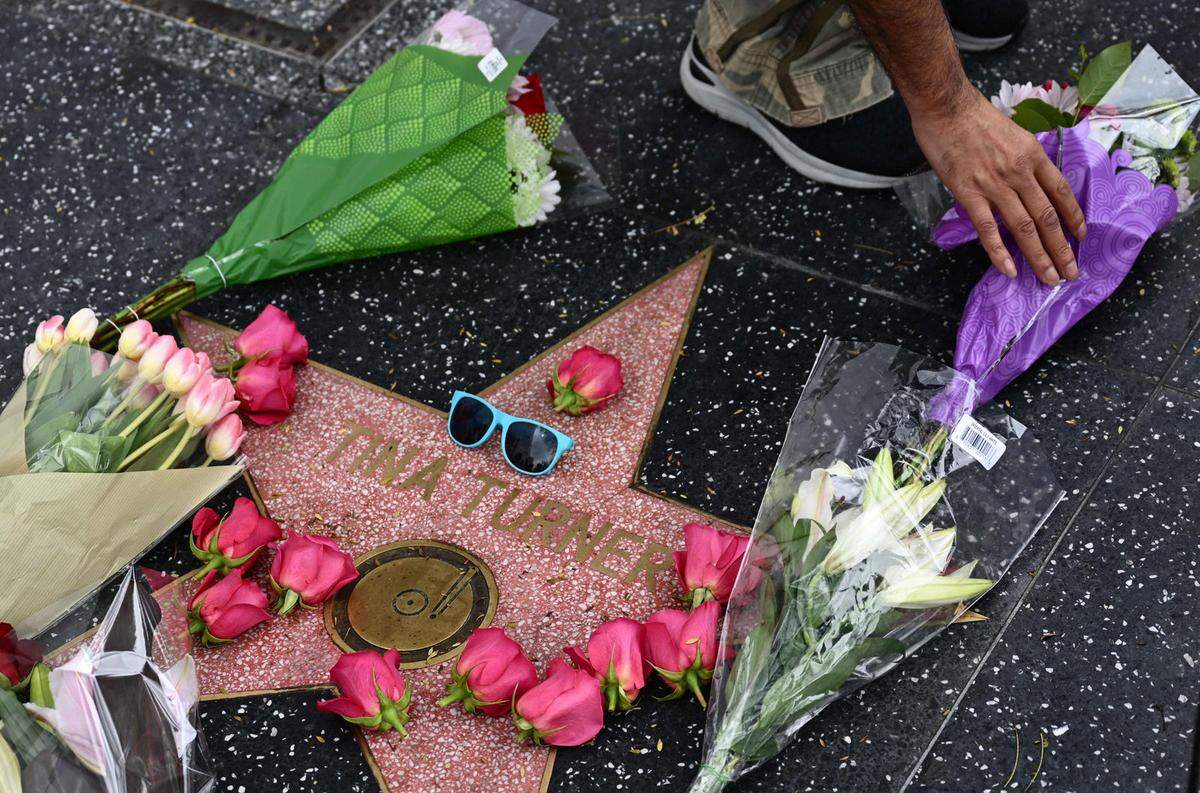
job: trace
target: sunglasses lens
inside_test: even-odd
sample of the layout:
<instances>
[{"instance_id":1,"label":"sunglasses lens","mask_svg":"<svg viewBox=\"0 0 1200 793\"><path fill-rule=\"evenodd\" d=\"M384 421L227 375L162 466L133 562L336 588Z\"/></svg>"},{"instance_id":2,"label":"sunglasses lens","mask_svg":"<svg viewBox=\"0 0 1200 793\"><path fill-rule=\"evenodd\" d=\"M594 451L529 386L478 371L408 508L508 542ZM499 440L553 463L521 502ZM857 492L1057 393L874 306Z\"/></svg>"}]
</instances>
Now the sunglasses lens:
<instances>
[{"instance_id":1,"label":"sunglasses lens","mask_svg":"<svg viewBox=\"0 0 1200 793\"><path fill-rule=\"evenodd\" d=\"M515 421L509 426L504 438L506 455L511 463L520 471L530 474L538 474L546 471L555 460L558 449L558 440L552 432L531 422Z\"/></svg>"},{"instance_id":2,"label":"sunglasses lens","mask_svg":"<svg viewBox=\"0 0 1200 793\"><path fill-rule=\"evenodd\" d=\"M469 396L464 396L455 405L451 413L449 421L449 431L452 439L461 444L469 446L478 443L485 437L493 422L493 412L487 404L476 398Z\"/></svg>"}]
</instances>

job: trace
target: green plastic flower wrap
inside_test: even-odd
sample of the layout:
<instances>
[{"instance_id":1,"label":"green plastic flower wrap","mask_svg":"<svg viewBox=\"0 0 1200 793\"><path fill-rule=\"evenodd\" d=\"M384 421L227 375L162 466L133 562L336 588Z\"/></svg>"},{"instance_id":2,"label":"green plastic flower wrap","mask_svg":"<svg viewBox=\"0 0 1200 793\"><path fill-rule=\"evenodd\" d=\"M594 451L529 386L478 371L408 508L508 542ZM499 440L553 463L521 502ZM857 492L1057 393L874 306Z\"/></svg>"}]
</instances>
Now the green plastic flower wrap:
<instances>
[{"instance_id":1,"label":"green plastic flower wrap","mask_svg":"<svg viewBox=\"0 0 1200 793\"><path fill-rule=\"evenodd\" d=\"M730 600L713 677L702 763L691 793L713 793L774 756L830 703L878 679L956 620L1002 577L1064 495L1032 433L991 405L972 411L974 385L960 373L893 345L826 340L805 386L757 517Z\"/></svg>"},{"instance_id":2,"label":"green plastic flower wrap","mask_svg":"<svg viewBox=\"0 0 1200 793\"><path fill-rule=\"evenodd\" d=\"M270 184L239 213L207 251L187 263L179 275L113 316L99 330L93 343L101 349L111 348L120 327L133 320L168 316L190 303L221 290L347 261L437 246L512 230L545 221L556 209L590 210L609 201L595 171L542 91L537 76L520 73L528 55L556 20L512 0L481 0L465 10L447 11L430 29L379 67L295 147Z\"/></svg>"}]
</instances>

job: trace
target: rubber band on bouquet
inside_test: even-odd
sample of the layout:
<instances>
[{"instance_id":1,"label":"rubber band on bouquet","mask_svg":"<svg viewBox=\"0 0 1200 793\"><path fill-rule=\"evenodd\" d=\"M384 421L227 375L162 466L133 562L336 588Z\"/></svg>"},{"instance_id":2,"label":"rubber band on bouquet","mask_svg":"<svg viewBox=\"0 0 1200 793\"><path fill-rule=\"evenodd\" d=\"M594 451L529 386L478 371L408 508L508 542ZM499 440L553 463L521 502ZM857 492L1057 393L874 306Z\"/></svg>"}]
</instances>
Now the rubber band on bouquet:
<instances>
[{"instance_id":1,"label":"rubber band on bouquet","mask_svg":"<svg viewBox=\"0 0 1200 793\"><path fill-rule=\"evenodd\" d=\"M218 262L214 257L207 253L203 254L211 263L213 267L221 278L223 284L223 288L228 288L228 283L226 277L220 267Z\"/></svg>"},{"instance_id":2,"label":"rubber band on bouquet","mask_svg":"<svg viewBox=\"0 0 1200 793\"><path fill-rule=\"evenodd\" d=\"M133 307L132 305L127 305L124 309L134 316L134 321L140 321L140 317L137 311ZM111 317L106 317L105 321L113 327L118 334L122 333L123 328L115 323Z\"/></svg>"}]
</instances>

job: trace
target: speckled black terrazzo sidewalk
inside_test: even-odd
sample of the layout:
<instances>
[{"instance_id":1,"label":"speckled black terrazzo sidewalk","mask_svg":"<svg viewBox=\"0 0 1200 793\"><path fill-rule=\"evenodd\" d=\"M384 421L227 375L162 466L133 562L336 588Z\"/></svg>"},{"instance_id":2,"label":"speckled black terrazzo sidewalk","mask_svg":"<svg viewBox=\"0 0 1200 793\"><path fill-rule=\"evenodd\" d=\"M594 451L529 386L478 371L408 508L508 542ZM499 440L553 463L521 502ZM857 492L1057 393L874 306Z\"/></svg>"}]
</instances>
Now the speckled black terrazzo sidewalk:
<instances>
[{"instance_id":1,"label":"speckled black terrazzo sidewalk","mask_svg":"<svg viewBox=\"0 0 1200 793\"><path fill-rule=\"evenodd\" d=\"M227 293L197 307L214 319L241 326L268 300L289 309L311 340L315 358L423 401L441 405L452 388L490 382L711 243L718 246L642 476L645 487L749 524L813 355L824 334L894 342L949 358L961 303L985 265L976 249L946 255L929 248L890 193L855 193L815 185L781 168L759 140L696 109L678 87L677 64L695 9L689 0L543 1L533 3L562 18L533 60L618 198L609 211L539 229L421 253L364 262ZM1194 217L1151 239L1122 288L998 398L1043 441L1069 497L1001 585L978 606L990 620L951 628L881 682L831 707L778 759L731 789L762 791L1187 790L1196 783L1196 731L1200 685L1200 522L1192 515L1200 477L1200 224ZM322 114L439 10L432 0L393 3L360 29L327 30L343 9L340 0L224 0L238 15L261 15L300 32L329 34L330 49L312 57L285 53L107 0L21 0L0 21L0 393L12 392L36 317L82 304L115 309L159 282L212 240ZM314 711L312 691L204 703L203 722L226 790L376 790L376 782L349 727ZM1012 48L967 62L985 90L1003 78L1036 80L1065 72L1080 41L1096 48L1122 37L1153 44L1193 85L1200 85L1200 3L1157 0L1036 2L1030 26ZM552 791L683 790L694 773L703 726L699 707L645 700L636 710L613 719L594 745L558 754ZM153 552L153 565L180 572L188 567L186 540L176 535ZM673 236L660 229L711 208L705 223Z\"/></svg>"}]
</instances>

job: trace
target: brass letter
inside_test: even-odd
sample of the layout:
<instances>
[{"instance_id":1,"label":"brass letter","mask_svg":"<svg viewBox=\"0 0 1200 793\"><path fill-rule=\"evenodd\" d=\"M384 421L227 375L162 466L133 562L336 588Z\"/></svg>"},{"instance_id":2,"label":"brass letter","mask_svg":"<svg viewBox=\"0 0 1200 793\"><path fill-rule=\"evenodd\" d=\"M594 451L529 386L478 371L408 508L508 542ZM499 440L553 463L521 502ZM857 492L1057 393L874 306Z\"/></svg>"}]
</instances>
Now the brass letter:
<instances>
[{"instance_id":1,"label":"brass letter","mask_svg":"<svg viewBox=\"0 0 1200 793\"><path fill-rule=\"evenodd\" d=\"M354 441L363 436L372 434L373 430L365 426L353 421L347 421L346 425L349 429L349 434L329 453L325 456L325 462L332 463L336 461L340 456Z\"/></svg>"},{"instance_id":2,"label":"brass letter","mask_svg":"<svg viewBox=\"0 0 1200 793\"><path fill-rule=\"evenodd\" d=\"M523 540L528 543L534 542L534 535L541 530L540 544L548 549L554 545L550 531L563 525L569 520L571 512L567 505L554 500L547 499L540 511L542 513L530 521Z\"/></svg>"},{"instance_id":3,"label":"brass letter","mask_svg":"<svg viewBox=\"0 0 1200 793\"><path fill-rule=\"evenodd\" d=\"M572 539L575 539L575 557L578 562L582 563L591 555L599 543L612 528L611 523L605 522L593 537L589 537L588 532L591 515L585 512L577 515L555 547L556 552L563 553Z\"/></svg>"},{"instance_id":4,"label":"brass letter","mask_svg":"<svg viewBox=\"0 0 1200 793\"><path fill-rule=\"evenodd\" d=\"M411 475L398 487L402 490L419 485L424 490L421 497L428 502L439 481L446 464L446 457L441 457Z\"/></svg>"},{"instance_id":5,"label":"brass letter","mask_svg":"<svg viewBox=\"0 0 1200 793\"><path fill-rule=\"evenodd\" d=\"M619 573L606 566L605 562L611 557L615 557L628 560L630 556L629 552L617 547L622 540L637 540L645 544L647 540L636 534L623 530L618 530L610 536L608 540L591 561L590 566L597 571L618 579L622 577Z\"/></svg>"},{"instance_id":6,"label":"brass letter","mask_svg":"<svg viewBox=\"0 0 1200 793\"><path fill-rule=\"evenodd\" d=\"M672 570L674 565L671 553L672 549L653 541L647 541L643 552L633 567L624 579L624 583L628 584L632 583L640 572L645 572L647 587L651 592L655 591L654 573L660 570ZM663 561L656 562L651 560L657 555L664 557Z\"/></svg>"},{"instance_id":7,"label":"brass letter","mask_svg":"<svg viewBox=\"0 0 1200 793\"><path fill-rule=\"evenodd\" d=\"M482 473L478 473L474 476L481 484L479 491L475 496L464 508L461 513L462 518L469 517L487 495L494 489L501 486L507 486L507 483L503 481Z\"/></svg>"},{"instance_id":8,"label":"brass letter","mask_svg":"<svg viewBox=\"0 0 1200 793\"><path fill-rule=\"evenodd\" d=\"M502 531L513 532L520 528L536 510L541 498L535 495L519 517L507 524L503 523L503 517L517 495L521 492L521 488L516 487L508 493L494 511L491 521L491 527Z\"/></svg>"}]
</instances>

